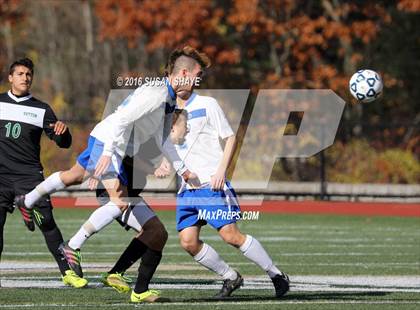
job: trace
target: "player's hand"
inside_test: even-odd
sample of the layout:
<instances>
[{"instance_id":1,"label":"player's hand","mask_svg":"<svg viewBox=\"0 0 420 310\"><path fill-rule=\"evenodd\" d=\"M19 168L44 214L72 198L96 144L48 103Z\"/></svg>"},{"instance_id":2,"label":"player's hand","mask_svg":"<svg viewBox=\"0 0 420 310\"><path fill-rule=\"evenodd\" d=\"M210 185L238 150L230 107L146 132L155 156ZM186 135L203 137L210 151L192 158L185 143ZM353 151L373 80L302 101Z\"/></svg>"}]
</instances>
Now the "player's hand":
<instances>
[{"instance_id":1,"label":"player's hand","mask_svg":"<svg viewBox=\"0 0 420 310\"><path fill-rule=\"evenodd\" d=\"M107 170L111 162L111 156L102 155L98 161L93 177L97 179L101 179L100 178Z\"/></svg>"},{"instance_id":2,"label":"player's hand","mask_svg":"<svg viewBox=\"0 0 420 310\"><path fill-rule=\"evenodd\" d=\"M154 172L154 176L158 178L165 178L169 176L171 171L166 169L166 168L161 166L157 168Z\"/></svg>"},{"instance_id":3,"label":"player's hand","mask_svg":"<svg viewBox=\"0 0 420 310\"><path fill-rule=\"evenodd\" d=\"M223 189L225 182L225 172L223 171L217 171L216 174L212 175L211 178L210 185L212 190L215 191L219 191Z\"/></svg>"},{"instance_id":4,"label":"player's hand","mask_svg":"<svg viewBox=\"0 0 420 310\"><path fill-rule=\"evenodd\" d=\"M182 176L184 180L188 184L193 188L199 188L201 185L201 183L198 177L195 173L191 172L188 169Z\"/></svg>"},{"instance_id":5,"label":"player's hand","mask_svg":"<svg viewBox=\"0 0 420 310\"><path fill-rule=\"evenodd\" d=\"M97 179L97 178L93 176L89 178L88 183L88 188L91 190L96 190L97 187L99 183L99 179Z\"/></svg>"},{"instance_id":6,"label":"player's hand","mask_svg":"<svg viewBox=\"0 0 420 310\"><path fill-rule=\"evenodd\" d=\"M165 178L169 176L171 172L171 165L164 157L159 167L154 171L154 175L158 178Z\"/></svg>"},{"instance_id":7,"label":"player's hand","mask_svg":"<svg viewBox=\"0 0 420 310\"><path fill-rule=\"evenodd\" d=\"M161 167L167 170L171 171L172 166L170 162L169 162L164 156L160 165L160 167Z\"/></svg>"},{"instance_id":8,"label":"player's hand","mask_svg":"<svg viewBox=\"0 0 420 310\"><path fill-rule=\"evenodd\" d=\"M66 132L68 128L67 125L60 121L55 122L57 123L53 123L48 126L52 127L54 127L53 128L55 135L61 135Z\"/></svg>"}]
</instances>

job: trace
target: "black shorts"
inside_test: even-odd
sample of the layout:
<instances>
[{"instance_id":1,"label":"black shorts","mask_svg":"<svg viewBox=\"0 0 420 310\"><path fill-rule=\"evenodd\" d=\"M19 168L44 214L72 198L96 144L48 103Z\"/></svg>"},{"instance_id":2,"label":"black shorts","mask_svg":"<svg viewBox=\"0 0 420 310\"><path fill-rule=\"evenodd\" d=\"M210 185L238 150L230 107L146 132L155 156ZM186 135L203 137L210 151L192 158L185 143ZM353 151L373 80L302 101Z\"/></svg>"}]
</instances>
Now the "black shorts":
<instances>
[{"instance_id":1,"label":"black shorts","mask_svg":"<svg viewBox=\"0 0 420 310\"><path fill-rule=\"evenodd\" d=\"M25 194L32 190L40 183L45 179L42 173L35 173L37 174L25 175L10 175L0 174L0 207L6 208L8 212L12 213L14 209L13 205L15 196ZM45 196L35 204L36 207L41 207L52 208L51 202L49 196Z\"/></svg>"}]
</instances>

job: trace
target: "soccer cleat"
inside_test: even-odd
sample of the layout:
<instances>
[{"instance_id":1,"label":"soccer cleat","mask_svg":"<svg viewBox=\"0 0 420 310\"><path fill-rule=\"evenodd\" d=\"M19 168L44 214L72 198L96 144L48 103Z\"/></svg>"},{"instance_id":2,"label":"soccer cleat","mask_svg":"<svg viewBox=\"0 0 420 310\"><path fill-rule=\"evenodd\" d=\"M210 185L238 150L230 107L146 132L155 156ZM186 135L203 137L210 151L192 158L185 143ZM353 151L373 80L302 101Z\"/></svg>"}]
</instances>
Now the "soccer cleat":
<instances>
[{"instance_id":1,"label":"soccer cleat","mask_svg":"<svg viewBox=\"0 0 420 310\"><path fill-rule=\"evenodd\" d=\"M130 297L131 301L131 302L138 303L151 303L156 302L160 300L160 291L156 290L148 290L142 293L135 293L134 290L133 290Z\"/></svg>"},{"instance_id":2,"label":"soccer cleat","mask_svg":"<svg viewBox=\"0 0 420 310\"><path fill-rule=\"evenodd\" d=\"M80 250L76 249L76 250L72 249L66 242L62 242L64 243L61 243L58 249L61 254L66 260L71 269L81 278L83 278L83 273L81 265L81 255Z\"/></svg>"},{"instance_id":3,"label":"soccer cleat","mask_svg":"<svg viewBox=\"0 0 420 310\"><path fill-rule=\"evenodd\" d=\"M279 298L286 294L289 290L290 281L288 275L284 273L276 275L274 278L271 278L272 281L275 289L275 295L278 299Z\"/></svg>"},{"instance_id":4,"label":"soccer cleat","mask_svg":"<svg viewBox=\"0 0 420 310\"><path fill-rule=\"evenodd\" d=\"M64 284L72 286L76 288L81 288L85 287L88 283L89 282L85 279L80 277L72 270L68 270L66 271L65 272L65 276L62 276L62 279Z\"/></svg>"},{"instance_id":5,"label":"soccer cleat","mask_svg":"<svg viewBox=\"0 0 420 310\"><path fill-rule=\"evenodd\" d=\"M236 270L237 274L237 278L233 280L228 279L224 280L223 285L221 289L214 297L217 298L224 298L230 296L232 293L243 285L243 279L241 275Z\"/></svg>"},{"instance_id":6,"label":"soccer cleat","mask_svg":"<svg viewBox=\"0 0 420 310\"><path fill-rule=\"evenodd\" d=\"M22 215L23 220L28 230L33 231L35 230L35 227L33 219L33 211L25 206L24 199L25 201L25 195L18 195L20 196L16 196L14 200L15 206L16 207L18 208Z\"/></svg>"},{"instance_id":7,"label":"soccer cleat","mask_svg":"<svg viewBox=\"0 0 420 310\"><path fill-rule=\"evenodd\" d=\"M101 282L105 285L112 287L120 293L126 293L130 291L130 287L128 283L126 283L132 280L127 277L124 277L122 273L113 273L115 274L104 273L101 277Z\"/></svg>"}]
</instances>

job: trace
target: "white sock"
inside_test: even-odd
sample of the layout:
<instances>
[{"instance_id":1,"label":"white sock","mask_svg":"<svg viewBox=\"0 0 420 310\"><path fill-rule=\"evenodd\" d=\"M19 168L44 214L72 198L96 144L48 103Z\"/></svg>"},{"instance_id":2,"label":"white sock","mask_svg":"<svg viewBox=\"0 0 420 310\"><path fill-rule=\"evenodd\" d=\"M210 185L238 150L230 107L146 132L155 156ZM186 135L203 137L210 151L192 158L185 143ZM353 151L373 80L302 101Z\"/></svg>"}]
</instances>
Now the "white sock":
<instances>
[{"instance_id":1,"label":"white sock","mask_svg":"<svg viewBox=\"0 0 420 310\"><path fill-rule=\"evenodd\" d=\"M99 208L94 211L86 222L82 226L79 230L70 240L68 244L72 249L80 249L83 244L90 236L99 231L103 228L109 224L116 218L122 214L120 210L117 205L110 201L110 202Z\"/></svg>"},{"instance_id":2,"label":"white sock","mask_svg":"<svg viewBox=\"0 0 420 310\"><path fill-rule=\"evenodd\" d=\"M47 195L62 189L66 187L62 181L60 177L60 172L55 172L42 182L35 187L32 191L25 195L25 204L27 208L32 208L33 206L42 196Z\"/></svg>"},{"instance_id":3,"label":"white sock","mask_svg":"<svg viewBox=\"0 0 420 310\"><path fill-rule=\"evenodd\" d=\"M244 255L245 256L256 264L260 267L265 271L266 271L270 278L272 278L278 274L283 274L274 264L272 260L265 250L259 242L258 240L249 235L248 234L245 241L239 248Z\"/></svg>"},{"instance_id":4,"label":"white sock","mask_svg":"<svg viewBox=\"0 0 420 310\"><path fill-rule=\"evenodd\" d=\"M212 247L205 243L203 243L203 246L199 253L196 254L193 258L199 263L208 269L218 274L224 279L228 279L233 280L237 278L237 272L230 267L226 262L224 262L218 254Z\"/></svg>"}]
</instances>

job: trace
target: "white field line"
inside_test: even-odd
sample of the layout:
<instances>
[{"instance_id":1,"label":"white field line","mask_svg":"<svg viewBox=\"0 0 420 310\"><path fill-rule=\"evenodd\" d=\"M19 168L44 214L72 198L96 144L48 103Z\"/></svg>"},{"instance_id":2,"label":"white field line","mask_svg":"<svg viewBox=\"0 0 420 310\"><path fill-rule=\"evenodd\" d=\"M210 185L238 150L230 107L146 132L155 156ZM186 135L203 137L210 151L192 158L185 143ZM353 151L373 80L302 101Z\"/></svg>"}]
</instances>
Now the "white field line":
<instances>
[{"instance_id":1,"label":"white field line","mask_svg":"<svg viewBox=\"0 0 420 310\"><path fill-rule=\"evenodd\" d=\"M352 247L357 248L361 247L363 248L367 247L368 248L389 248L390 246L389 244L361 244L359 245L352 245ZM93 243L86 245L92 248L108 248L110 247L119 248L125 244L117 245L112 245L114 244L109 245L97 244L93 242ZM5 243L8 248L21 248L28 249L28 244L9 244ZM328 248L332 247L333 248L339 248L343 247L347 248L349 246L345 244L326 244L322 247ZM170 248L174 248L181 249L181 248L178 242L172 242L174 243L169 243L165 245L165 249ZM320 245L316 244L317 245L307 244L304 248L320 248ZM406 245L396 244L392 246L392 248L399 247L409 247ZM274 244L269 246L275 246Z\"/></svg>"},{"instance_id":2,"label":"white field line","mask_svg":"<svg viewBox=\"0 0 420 310\"><path fill-rule=\"evenodd\" d=\"M329 231L333 230L342 231L350 231L354 230L354 226L350 226L320 225L296 225L285 223L280 224L272 224L271 230L276 231L288 231L295 230L302 231L306 230L313 231L311 230L320 231ZM83 218L77 219L62 219L58 218L59 227L63 227L67 226L72 227L83 224L89 216L90 213ZM414 227L406 227L402 228L390 227L379 226L379 224L375 227L369 227L368 230L371 231L399 232L409 229L414 229ZM258 229L264 226L256 221L256 223L248 222L239 222L248 229ZM6 224L10 227L25 227L19 218L18 220L12 220ZM112 227L120 227L118 223L114 222ZM175 224L175 218L172 223ZM169 229L171 223L168 223ZM270 217L274 216L270 213Z\"/></svg>"},{"instance_id":3,"label":"white field line","mask_svg":"<svg viewBox=\"0 0 420 310\"><path fill-rule=\"evenodd\" d=\"M395 268L407 268L418 269L420 266L420 262L404 263L395 262L385 263L370 263L352 262L350 263L282 263L281 266L347 266L362 267L367 268L372 267L385 266ZM6 262L8 261L0 263L0 269L2 272L21 271L25 271L29 272L32 270L53 270L57 269L56 264L44 262ZM161 264L158 268L158 270L165 270L167 266L171 267L173 263L179 266L178 270L199 270L203 268L193 262L166 262L165 264ZM103 262L105 263L84 263L83 266L86 270L91 269L109 268L113 263ZM255 264L251 262L234 262L229 265L236 266L254 266Z\"/></svg>"},{"instance_id":4,"label":"white field line","mask_svg":"<svg viewBox=\"0 0 420 310\"><path fill-rule=\"evenodd\" d=\"M283 253L275 253L270 256L281 256L320 256L382 256L400 256L404 257L411 256L418 256L418 253L387 253L375 252L371 253L361 252L325 252L313 253L309 252L305 253L298 253L300 252L292 253L285 252ZM6 256L36 256L49 255L49 252L33 252L27 253L8 251L1 255ZM83 255L93 255L97 257L99 255L121 255L122 251L115 252L111 251L102 251L100 250L93 252L88 251L86 252L82 252ZM165 251L163 256L188 256L185 252L181 250L174 252ZM236 256L238 255L237 251L233 251L228 252L218 251L219 254L223 256ZM110 247L103 247L108 249Z\"/></svg>"},{"instance_id":5,"label":"white field line","mask_svg":"<svg viewBox=\"0 0 420 310\"><path fill-rule=\"evenodd\" d=\"M290 277L291 283L291 291L299 292L300 291L341 291L352 292L356 291L367 292L375 291L380 292L413 292L420 293L420 276L330 276L308 275L293 275ZM51 276L47 277L9 276L2 278L1 283L2 287L21 288L65 288L64 284L56 278ZM189 277L185 279L180 277L170 276L174 283L153 283L153 287L159 289L216 289L220 288L221 281L216 278L206 280L213 282L212 284L201 284L196 282L204 279ZM243 289L272 289L271 281L266 277L246 277ZM103 286L97 281L89 283L93 287ZM87 277L90 279L98 279L99 276ZM191 283L185 283L185 280L191 280ZM182 283L175 283L181 278Z\"/></svg>"},{"instance_id":6,"label":"white field line","mask_svg":"<svg viewBox=\"0 0 420 310\"><path fill-rule=\"evenodd\" d=\"M418 235L417 238L397 237L384 237L380 235L376 237L368 237L352 238L346 237L338 238L326 238L322 236L315 236L309 232L308 234L312 238L304 237L280 236L266 237L262 236L257 238L259 241L266 242L291 241L323 242L324 243L330 242L335 243L366 243L373 242L383 244L389 243L393 243L397 242L401 244L415 244L420 238ZM107 233L101 232L100 237L102 239L112 240L116 240L120 241L125 238L131 237L127 235L123 235L112 233ZM215 241L221 241L220 236L216 235L203 235L199 237L204 240ZM27 241L28 237L19 235L21 236L9 236L9 238L15 241ZM169 240L178 241L179 237L175 234L173 234L168 237ZM413 242L406 242L411 241Z\"/></svg>"},{"instance_id":7,"label":"white field line","mask_svg":"<svg viewBox=\"0 0 420 310\"><path fill-rule=\"evenodd\" d=\"M352 245L352 248L384 248L389 249L390 247L395 248L407 248L411 245L406 245L396 244L392 245L386 244L359 244L357 245ZM119 249L125 245L112 245L94 244L90 244L86 247L97 249L104 249L102 248L108 249L112 248ZM8 249L23 249L28 250L28 244L7 244L4 246ZM326 244L321 246L321 248L348 248L348 244ZM165 245L165 249L173 248L182 250L179 243L170 243ZM316 244L308 244L303 247L310 249L313 248L320 249L320 245ZM270 248L278 245L268 245L267 248ZM405 255L400 253L392 254L393 255ZM220 254L224 252L219 252Z\"/></svg>"},{"instance_id":8,"label":"white field line","mask_svg":"<svg viewBox=\"0 0 420 310\"><path fill-rule=\"evenodd\" d=\"M35 303L8 305L0 305L0 308L26 308L49 307L54 308L58 307L86 308L98 308L98 306L105 307L116 307L120 308L125 307L133 308L142 307L154 307L161 308L165 307L184 306L188 308L194 307L213 306L223 307L222 306L230 307L241 306L239 307L255 305L288 305L293 304L312 305L335 304L373 305L413 305L420 304L420 301L403 300L393 301L370 301L350 300L346 300L316 301L301 301L297 300L277 301L233 301L211 302L192 301L184 302L172 302L158 303L143 305L136 305L128 303L124 303L104 304L100 305L97 303L89 303L77 304L73 303L69 304L49 303L41 303L35 304Z\"/></svg>"},{"instance_id":9,"label":"white field line","mask_svg":"<svg viewBox=\"0 0 420 310\"><path fill-rule=\"evenodd\" d=\"M336 276L314 275L293 275L289 277L293 284L312 284L335 285L358 285L376 287L393 287L404 288L411 287L420 288L420 276L414 276L410 275L402 276ZM172 279L175 283L177 280L204 281L220 282L222 281L214 276L201 276L199 277L191 275L189 276L185 275L181 276L173 275L159 275L158 280L165 279ZM247 276L245 280L245 285L258 285L271 284L270 280L265 276ZM7 276L6 280L57 280L57 276ZM89 275L88 279L100 279L101 275Z\"/></svg>"},{"instance_id":10,"label":"white field line","mask_svg":"<svg viewBox=\"0 0 420 310\"><path fill-rule=\"evenodd\" d=\"M298 229L280 228L282 229L273 228L267 229L267 227L259 226L264 229L260 234L269 235L314 235L319 236L331 235L335 236L339 235L346 236L354 236L354 229L326 229L321 227L317 230ZM390 231L382 229L367 229L366 232L367 234L372 235L379 238L383 236L395 237L396 234L399 237L420 237L419 230L415 230L409 229L404 230ZM114 227L118 230L116 231L108 229L104 230L102 234L109 234L114 235L125 234L127 231L118 229L121 227ZM66 224L59 224L60 229L68 230L74 230L78 227L74 225L70 225ZM174 231L169 231L169 236L176 236L178 232ZM11 231L14 228L18 229L23 226L19 224L18 226L14 227L10 227ZM244 230L251 230L248 226ZM83 224L82 220L79 224Z\"/></svg>"},{"instance_id":11,"label":"white field line","mask_svg":"<svg viewBox=\"0 0 420 310\"><path fill-rule=\"evenodd\" d=\"M410 286L406 287L387 287L369 286L363 283L362 285L342 286L335 285L324 283L319 284L307 283L299 283L295 284L291 284L290 292L395 292L416 293L420 293L420 287L414 287ZM11 280L3 279L1 282L1 286L7 288L49 288L62 289L66 286L60 281L49 280L45 281L35 280ZM151 288L163 290L216 290L220 289L222 283L208 284L200 284L178 283L174 284L168 283L155 283L150 285ZM245 281L244 286L240 289L245 290L273 290L272 284L268 282L263 282ZM90 282L89 286L98 288L104 286L100 283L96 282Z\"/></svg>"}]
</instances>

